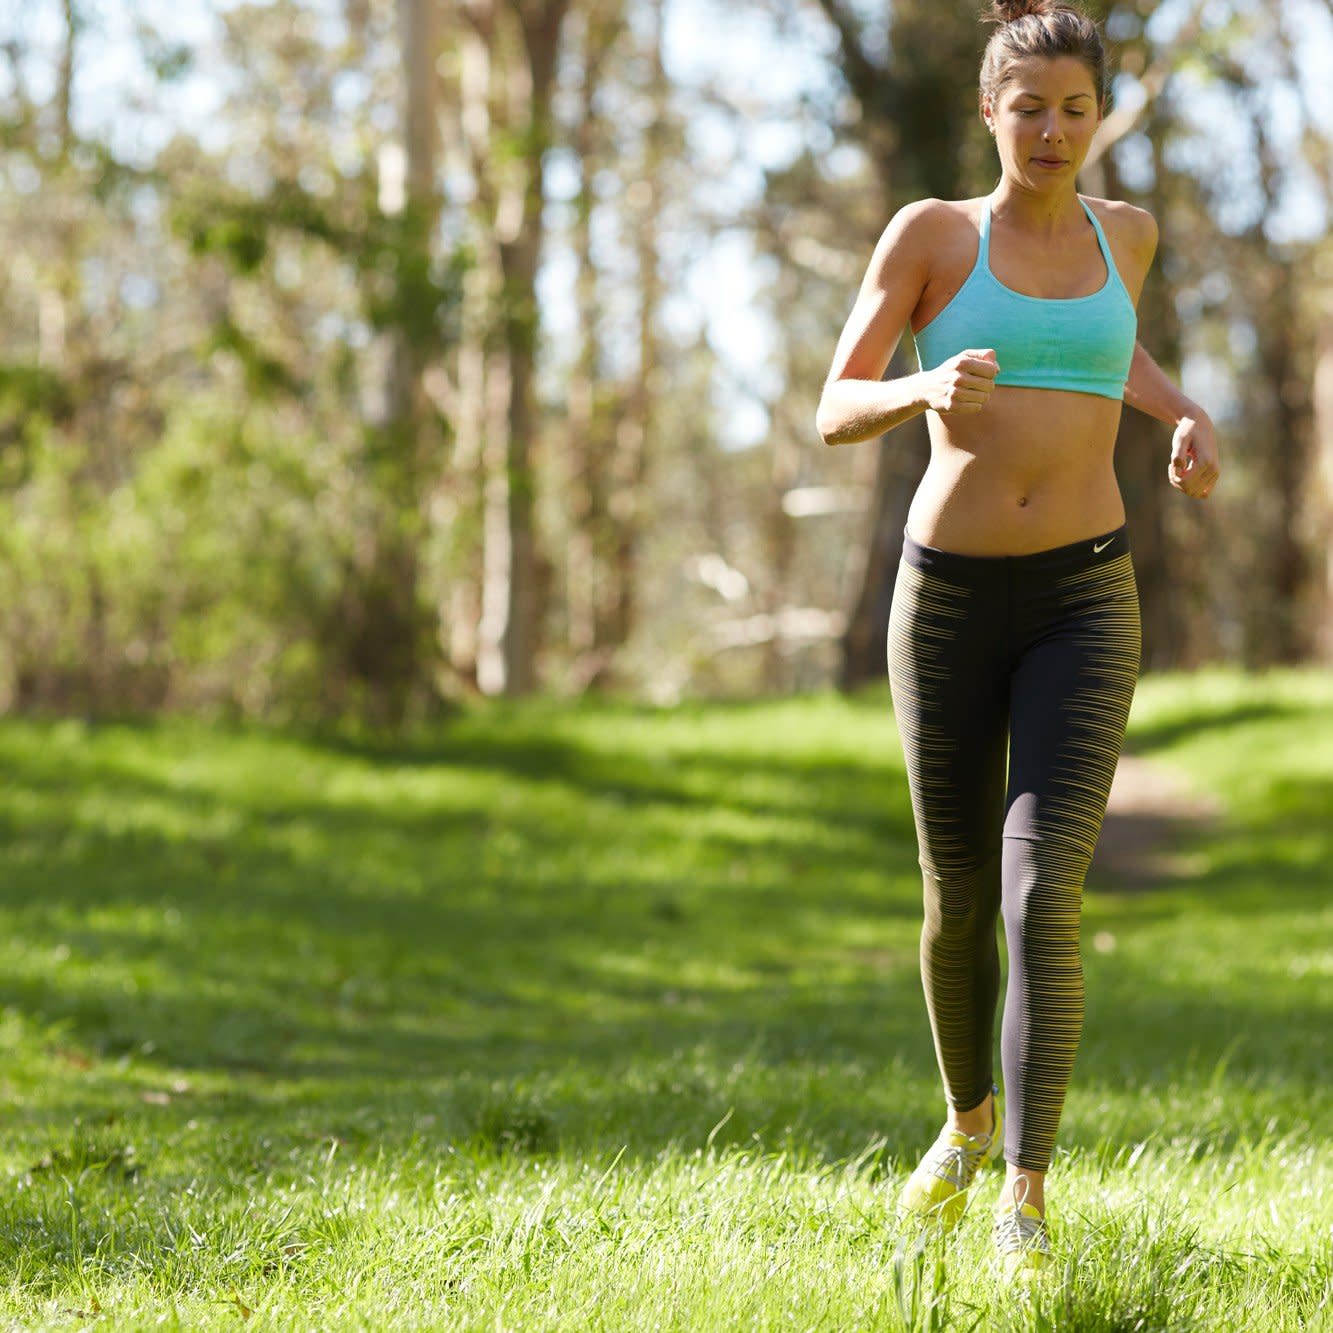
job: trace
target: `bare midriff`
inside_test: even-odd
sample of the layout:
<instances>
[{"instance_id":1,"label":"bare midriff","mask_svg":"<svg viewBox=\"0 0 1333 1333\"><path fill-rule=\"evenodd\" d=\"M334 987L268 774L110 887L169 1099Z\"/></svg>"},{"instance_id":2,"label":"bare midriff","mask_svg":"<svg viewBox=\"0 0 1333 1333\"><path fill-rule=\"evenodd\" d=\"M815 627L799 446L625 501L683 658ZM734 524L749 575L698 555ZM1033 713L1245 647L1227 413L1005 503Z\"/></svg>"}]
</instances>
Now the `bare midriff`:
<instances>
[{"instance_id":1,"label":"bare midriff","mask_svg":"<svg viewBox=\"0 0 1333 1333\"><path fill-rule=\"evenodd\" d=\"M909 507L906 530L918 543L957 553L986 556L1028 554L1107 533L1125 523L1125 512L1112 463L1122 401L1086 393L996 385L981 412L961 415L927 412L932 457Z\"/></svg>"}]
</instances>

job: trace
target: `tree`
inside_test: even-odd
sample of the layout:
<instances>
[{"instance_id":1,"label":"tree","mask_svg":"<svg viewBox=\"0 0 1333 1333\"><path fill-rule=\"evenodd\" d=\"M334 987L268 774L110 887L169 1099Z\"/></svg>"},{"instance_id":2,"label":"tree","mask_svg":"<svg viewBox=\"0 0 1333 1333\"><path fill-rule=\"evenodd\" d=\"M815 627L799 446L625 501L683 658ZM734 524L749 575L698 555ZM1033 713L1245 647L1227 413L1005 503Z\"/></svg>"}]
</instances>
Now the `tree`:
<instances>
[{"instance_id":1,"label":"tree","mask_svg":"<svg viewBox=\"0 0 1333 1333\"><path fill-rule=\"evenodd\" d=\"M492 416L484 456L484 564L476 659L477 681L486 692L525 694L537 685L537 655L542 612L534 515L536 479L532 454L538 427L532 389L538 321L536 282L543 244L544 155L551 142L551 97L561 33L569 0L473 0L460 8L474 34L469 49L475 75L466 80L462 126L476 189L478 222L492 242L481 261L493 263L497 280L499 340L486 376L504 404L504 420Z\"/></svg>"},{"instance_id":2,"label":"tree","mask_svg":"<svg viewBox=\"0 0 1333 1333\"><path fill-rule=\"evenodd\" d=\"M838 36L841 70L860 110L853 131L873 165L886 220L896 206L918 197L957 198L989 170L979 146L974 94L959 74L978 65L978 28L974 14L962 7L939 6L928 0L896 0L889 29L887 58L878 61L868 54L864 23L846 0L818 0ZM924 415L897 427L890 439L861 446L876 450L877 464L862 534L849 563L860 573L845 632L839 681L844 690L882 677L892 584L911 496L930 456ZM897 378L911 371L904 339L886 370L886 378Z\"/></svg>"}]
</instances>

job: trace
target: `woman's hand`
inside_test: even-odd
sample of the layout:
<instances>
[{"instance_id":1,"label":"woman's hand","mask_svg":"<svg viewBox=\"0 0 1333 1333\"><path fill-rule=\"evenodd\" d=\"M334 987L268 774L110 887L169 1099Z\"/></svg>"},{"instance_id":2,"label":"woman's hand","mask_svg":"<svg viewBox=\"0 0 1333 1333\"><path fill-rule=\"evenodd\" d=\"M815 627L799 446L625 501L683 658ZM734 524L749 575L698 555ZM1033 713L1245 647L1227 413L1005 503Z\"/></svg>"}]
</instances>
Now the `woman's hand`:
<instances>
[{"instance_id":1,"label":"woman's hand","mask_svg":"<svg viewBox=\"0 0 1333 1333\"><path fill-rule=\"evenodd\" d=\"M994 349L965 349L932 370L922 373L926 406L941 414L964 414L980 412L989 400L999 368Z\"/></svg>"},{"instance_id":2,"label":"woman's hand","mask_svg":"<svg viewBox=\"0 0 1333 1333\"><path fill-rule=\"evenodd\" d=\"M1187 415L1180 418L1174 432L1171 457L1168 468L1168 478L1171 485L1192 498L1203 499L1209 496L1220 475L1216 440L1211 420L1201 410L1195 415Z\"/></svg>"}]
</instances>

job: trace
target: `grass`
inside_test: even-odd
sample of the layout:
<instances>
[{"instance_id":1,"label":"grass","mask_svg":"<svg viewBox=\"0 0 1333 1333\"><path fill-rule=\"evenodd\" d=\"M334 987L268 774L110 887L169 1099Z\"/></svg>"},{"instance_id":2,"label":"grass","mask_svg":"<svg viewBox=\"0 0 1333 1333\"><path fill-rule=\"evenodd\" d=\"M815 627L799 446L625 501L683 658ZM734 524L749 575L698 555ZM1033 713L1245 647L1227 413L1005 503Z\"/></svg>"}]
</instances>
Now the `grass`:
<instances>
[{"instance_id":1,"label":"grass","mask_svg":"<svg viewBox=\"0 0 1333 1333\"><path fill-rule=\"evenodd\" d=\"M1228 813L1189 849L1190 878L1130 893L1093 880L1084 903L1088 1017L1048 1190L1062 1267L1034 1302L1012 1298L991 1277L988 1215L1000 1175L992 1172L954 1236L925 1244L893 1218L895 1187L937 1130L943 1109L916 964L921 899L910 807L887 693L658 710L622 705L489 705L407 745L170 724L0 721L0 1090L7 1112L0 1148L0 1328L823 1329L1297 1330L1333 1327L1333 1175L1327 1034L1333 1026L1333 674L1214 672L1141 681L1128 744L1225 799Z\"/></svg>"}]
</instances>

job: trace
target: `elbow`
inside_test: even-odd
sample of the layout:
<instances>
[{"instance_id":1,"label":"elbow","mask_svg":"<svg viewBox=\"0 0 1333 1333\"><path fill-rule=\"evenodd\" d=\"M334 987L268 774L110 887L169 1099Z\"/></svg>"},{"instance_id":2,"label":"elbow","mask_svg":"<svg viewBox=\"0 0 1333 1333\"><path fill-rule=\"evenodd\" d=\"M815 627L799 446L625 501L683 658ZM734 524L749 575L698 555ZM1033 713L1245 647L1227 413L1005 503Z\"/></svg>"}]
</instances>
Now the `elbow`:
<instances>
[{"instance_id":1,"label":"elbow","mask_svg":"<svg viewBox=\"0 0 1333 1333\"><path fill-rule=\"evenodd\" d=\"M844 437L840 429L840 423L836 417L831 411L825 401L821 400L815 416L815 423L816 429L821 439L826 446L833 446L843 442Z\"/></svg>"}]
</instances>

